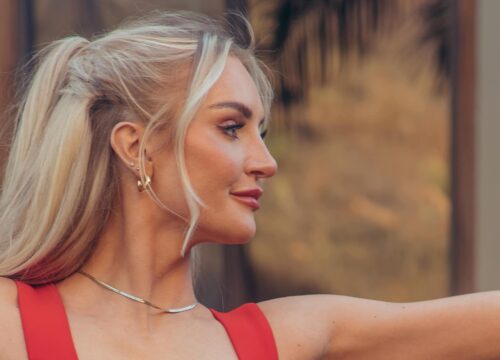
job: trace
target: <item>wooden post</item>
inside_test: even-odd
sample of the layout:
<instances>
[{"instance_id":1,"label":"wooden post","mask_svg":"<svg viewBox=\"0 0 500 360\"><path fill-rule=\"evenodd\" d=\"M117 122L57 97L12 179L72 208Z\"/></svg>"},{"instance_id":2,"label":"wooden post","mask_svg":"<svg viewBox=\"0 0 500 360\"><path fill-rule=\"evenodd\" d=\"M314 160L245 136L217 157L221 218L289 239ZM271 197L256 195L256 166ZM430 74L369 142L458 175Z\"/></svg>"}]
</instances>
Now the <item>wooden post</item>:
<instances>
[{"instance_id":1,"label":"wooden post","mask_svg":"<svg viewBox=\"0 0 500 360\"><path fill-rule=\"evenodd\" d=\"M454 37L452 41L452 159L452 224L450 253L451 273L451 294L460 294L474 291L474 259L475 255L474 246L475 224L475 176L476 172L475 155L475 125L474 121L475 109L476 53L475 48L476 20L476 0L459 0L454 3Z\"/></svg>"},{"instance_id":2,"label":"wooden post","mask_svg":"<svg viewBox=\"0 0 500 360\"><path fill-rule=\"evenodd\" d=\"M247 13L248 7L247 0L226 0L226 9L229 11L234 11L243 13Z\"/></svg>"},{"instance_id":3,"label":"wooden post","mask_svg":"<svg viewBox=\"0 0 500 360\"><path fill-rule=\"evenodd\" d=\"M11 125L8 120L9 118L8 107L12 103L15 93L15 72L19 58L21 57L22 47L20 36L20 28L19 23L21 7L21 3L17 0L2 0L2 8L0 12L0 107L0 162L2 170L7 154L7 145L10 137L11 129Z\"/></svg>"}]
</instances>

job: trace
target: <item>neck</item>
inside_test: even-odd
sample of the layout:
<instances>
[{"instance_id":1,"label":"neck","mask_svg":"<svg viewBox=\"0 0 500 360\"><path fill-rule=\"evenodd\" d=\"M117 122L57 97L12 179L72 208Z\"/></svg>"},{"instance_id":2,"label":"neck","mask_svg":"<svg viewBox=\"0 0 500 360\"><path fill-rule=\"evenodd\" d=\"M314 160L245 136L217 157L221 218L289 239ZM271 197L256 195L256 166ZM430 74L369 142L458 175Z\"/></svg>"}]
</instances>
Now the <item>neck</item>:
<instances>
[{"instance_id":1,"label":"neck","mask_svg":"<svg viewBox=\"0 0 500 360\"><path fill-rule=\"evenodd\" d=\"M93 254L82 270L96 278L120 290L148 301L163 308L181 308L196 302L192 280L190 256L181 257L180 252L184 234L184 224L148 221L136 215L128 216L123 212L114 212L105 227L97 242L97 246ZM80 296L81 300L73 304L77 307L90 308L99 304L113 309L114 313L120 312L120 316L144 317L159 312L141 303L134 302L99 286L80 274L76 274L70 278L76 288L68 289L68 293L75 293L77 284L83 286L88 293L88 297ZM96 301L88 301L90 297Z\"/></svg>"}]
</instances>

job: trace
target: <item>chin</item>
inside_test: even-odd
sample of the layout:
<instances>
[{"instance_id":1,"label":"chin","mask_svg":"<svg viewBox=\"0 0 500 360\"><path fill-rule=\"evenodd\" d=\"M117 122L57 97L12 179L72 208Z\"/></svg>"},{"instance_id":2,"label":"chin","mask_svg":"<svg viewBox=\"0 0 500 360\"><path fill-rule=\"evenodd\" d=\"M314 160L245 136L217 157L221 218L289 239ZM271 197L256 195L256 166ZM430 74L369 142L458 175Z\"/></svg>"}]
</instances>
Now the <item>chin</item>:
<instances>
[{"instance_id":1,"label":"chin","mask_svg":"<svg viewBox=\"0 0 500 360\"><path fill-rule=\"evenodd\" d=\"M252 235L245 236L241 236L237 237L231 239L229 243L234 244L245 244L251 241L255 235L256 234L252 234Z\"/></svg>"},{"instance_id":2,"label":"chin","mask_svg":"<svg viewBox=\"0 0 500 360\"><path fill-rule=\"evenodd\" d=\"M238 233L235 238L238 239L238 243L242 243L243 244L248 242L254 238L256 234L256 224L254 218L252 217L249 221L241 226Z\"/></svg>"},{"instance_id":3,"label":"chin","mask_svg":"<svg viewBox=\"0 0 500 360\"><path fill-rule=\"evenodd\" d=\"M256 232L256 227L254 222L245 224L241 224L241 226L236 227L236 226L229 229L223 234L220 235L219 239L223 240L222 243L227 244L243 244L247 243L252 240L255 236Z\"/></svg>"},{"instance_id":4,"label":"chin","mask_svg":"<svg viewBox=\"0 0 500 360\"><path fill-rule=\"evenodd\" d=\"M247 243L253 239L256 233L255 225L252 227L243 227L236 230L238 231L229 231L223 234L218 237L218 242L225 244L243 244Z\"/></svg>"}]
</instances>

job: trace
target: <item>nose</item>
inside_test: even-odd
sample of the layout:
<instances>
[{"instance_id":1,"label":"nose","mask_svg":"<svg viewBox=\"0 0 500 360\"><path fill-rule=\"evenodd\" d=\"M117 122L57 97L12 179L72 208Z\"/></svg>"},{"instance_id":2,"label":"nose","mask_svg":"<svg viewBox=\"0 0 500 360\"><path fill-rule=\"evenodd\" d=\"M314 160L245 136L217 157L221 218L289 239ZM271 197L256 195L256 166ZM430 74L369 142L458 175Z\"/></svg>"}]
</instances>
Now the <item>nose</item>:
<instances>
[{"instance_id":1,"label":"nose","mask_svg":"<svg viewBox=\"0 0 500 360\"><path fill-rule=\"evenodd\" d=\"M251 151L247 160L246 171L247 173L256 177L257 179L262 178L269 178L275 175L277 171L278 166L276 161L269 151L262 139L260 139L258 145L254 147Z\"/></svg>"}]
</instances>

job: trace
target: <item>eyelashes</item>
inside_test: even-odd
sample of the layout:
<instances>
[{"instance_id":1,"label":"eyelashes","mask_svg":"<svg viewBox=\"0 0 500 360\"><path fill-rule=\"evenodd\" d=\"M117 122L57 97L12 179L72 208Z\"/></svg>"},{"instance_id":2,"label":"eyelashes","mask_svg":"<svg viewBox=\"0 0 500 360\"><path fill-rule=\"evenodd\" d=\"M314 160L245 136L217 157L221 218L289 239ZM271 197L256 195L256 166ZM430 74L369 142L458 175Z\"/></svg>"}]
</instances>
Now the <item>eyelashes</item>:
<instances>
[{"instance_id":1,"label":"eyelashes","mask_svg":"<svg viewBox=\"0 0 500 360\"><path fill-rule=\"evenodd\" d=\"M242 124L235 124L233 125L221 126L222 131L227 135L232 138L237 139L239 138L237 134L238 130L244 127L244 125Z\"/></svg>"},{"instance_id":2,"label":"eyelashes","mask_svg":"<svg viewBox=\"0 0 500 360\"><path fill-rule=\"evenodd\" d=\"M220 126L221 130L228 136L234 139L239 139L238 134L238 130L239 130L245 126L245 124L234 124L232 125ZM267 133L267 129L266 129L260 133L261 138L263 139L266 137Z\"/></svg>"}]
</instances>

